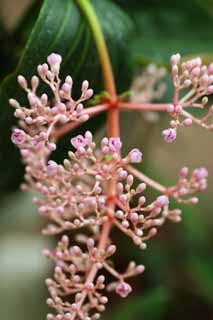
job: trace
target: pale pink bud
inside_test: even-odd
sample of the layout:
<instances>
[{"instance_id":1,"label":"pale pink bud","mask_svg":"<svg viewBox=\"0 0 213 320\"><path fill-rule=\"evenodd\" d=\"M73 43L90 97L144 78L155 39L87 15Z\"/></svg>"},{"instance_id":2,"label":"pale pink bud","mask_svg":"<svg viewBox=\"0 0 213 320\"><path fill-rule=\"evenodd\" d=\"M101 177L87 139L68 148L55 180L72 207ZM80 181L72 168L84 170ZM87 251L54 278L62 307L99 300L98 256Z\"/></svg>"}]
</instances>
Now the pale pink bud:
<instances>
[{"instance_id":1,"label":"pale pink bud","mask_svg":"<svg viewBox=\"0 0 213 320\"><path fill-rule=\"evenodd\" d=\"M93 93L93 90L92 89L88 89L85 94L85 98L88 99L91 97L92 97Z\"/></svg>"},{"instance_id":2,"label":"pale pink bud","mask_svg":"<svg viewBox=\"0 0 213 320\"><path fill-rule=\"evenodd\" d=\"M174 65L178 64L180 62L180 58L181 58L179 53L172 55L170 59L171 64Z\"/></svg>"},{"instance_id":3,"label":"pale pink bud","mask_svg":"<svg viewBox=\"0 0 213 320\"><path fill-rule=\"evenodd\" d=\"M60 206L61 207L57 207L56 210L57 214L62 215L64 212L64 207Z\"/></svg>"},{"instance_id":4,"label":"pale pink bud","mask_svg":"<svg viewBox=\"0 0 213 320\"><path fill-rule=\"evenodd\" d=\"M179 171L180 176L184 178L188 175L189 171L190 170L186 167L182 167L184 168L181 168L180 173Z\"/></svg>"},{"instance_id":5,"label":"pale pink bud","mask_svg":"<svg viewBox=\"0 0 213 320\"><path fill-rule=\"evenodd\" d=\"M122 180L126 178L127 176L127 172L121 168L119 169L118 170L118 175L120 180Z\"/></svg>"},{"instance_id":6,"label":"pale pink bud","mask_svg":"<svg viewBox=\"0 0 213 320\"><path fill-rule=\"evenodd\" d=\"M182 112L182 106L181 105L177 105L175 108L175 112L179 114L180 113Z\"/></svg>"},{"instance_id":7,"label":"pale pink bud","mask_svg":"<svg viewBox=\"0 0 213 320\"><path fill-rule=\"evenodd\" d=\"M206 74L205 74L201 77L200 82L202 85L207 85L209 81L209 76Z\"/></svg>"},{"instance_id":8,"label":"pale pink bud","mask_svg":"<svg viewBox=\"0 0 213 320\"><path fill-rule=\"evenodd\" d=\"M50 143L49 142L48 147L50 151L55 151L56 149L56 144L54 143Z\"/></svg>"},{"instance_id":9,"label":"pale pink bud","mask_svg":"<svg viewBox=\"0 0 213 320\"><path fill-rule=\"evenodd\" d=\"M200 200L196 197L194 197L190 199L190 203L193 204L197 204L199 201Z\"/></svg>"},{"instance_id":10,"label":"pale pink bud","mask_svg":"<svg viewBox=\"0 0 213 320\"><path fill-rule=\"evenodd\" d=\"M72 87L73 81L71 77L72 76L67 75L69 76L66 76L65 81L67 83Z\"/></svg>"},{"instance_id":11,"label":"pale pink bud","mask_svg":"<svg viewBox=\"0 0 213 320\"><path fill-rule=\"evenodd\" d=\"M169 104L167 107L167 112L171 113L174 112L175 108L173 104Z\"/></svg>"},{"instance_id":12,"label":"pale pink bud","mask_svg":"<svg viewBox=\"0 0 213 320\"><path fill-rule=\"evenodd\" d=\"M146 184L144 183L140 183L137 187L136 191L140 193L144 191L146 188Z\"/></svg>"},{"instance_id":13,"label":"pale pink bud","mask_svg":"<svg viewBox=\"0 0 213 320\"><path fill-rule=\"evenodd\" d=\"M50 174L54 174L56 173L58 169L58 165L55 161L51 160L49 160L48 163L47 168L47 172Z\"/></svg>"},{"instance_id":14,"label":"pale pink bud","mask_svg":"<svg viewBox=\"0 0 213 320\"><path fill-rule=\"evenodd\" d=\"M39 65L37 69L39 74L42 75L46 75L46 74L48 70L48 65L45 63L41 65Z\"/></svg>"},{"instance_id":15,"label":"pale pink bud","mask_svg":"<svg viewBox=\"0 0 213 320\"><path fill-rule=\"evenodd\" d=\"M89 115L88 114L84 114L79 117L79 121L84 122L88 121L89 117Z\"/></svg>"},{"instance_id":16,"label":"pale pink bud","mask_svg":"<svg viewBox=\"0 0 213 320\"><path fill-rule=\"evenodd\" d=\"M89 142L87 138L86 138L81 135L79 135L71 139L71 144L77 149L84 147L89 144L87 143Z\"/></svg>"},{"instance_id":17,"label":"pale pink bud","mask_svg":"<svg viewBox=\"0 0 213 320\"><path fill-rule=\"evenodd\" d=\"M109 139L109 150L112 152L116 152L120 151L121 147L122 147L122 143L120 139L121 138L113 138L113 137Z\"/></svg>"},{"instance_id":18,"label":"pale pink bud","mask_svg":"<svg viewBox=\"0 0 213 320\"><path fill-rule=\"evenodd\" d=\"M64 83L62 87L62 90L66 93L70 93L71 89L71 85L67 83Z\"/></svg>"},{"instance_id":19,"label":"pale pink bud","mask_svg":"<svg viewBox=\"0 0 213 320\"><path fill-rule=\"evenodd\" d=\"M200 68L201 67L196 67L194 68L193 68L191 72L193 76L198 77L199 76L201 71Z\"/></svg>"},{"instance_id":20,"label":"pale pink bud","mask_svg":"<svg viewBox=\"0 0 213 320\"><path fill-rule=\"evenodd\" d=\"M185 66L187 70L191 70L191 69L193 66L192 60L190 60L186 62Z\"/></svg>"},{"instance_id":21,"label":"pale pink bud","mask_svg":"<svg viewBox=\"0 0 213 320\"><path fill-rule=\"evenodd\" d=\"M206 179L208 176L208 170L204 167L200 167L202 168L199 168L195 170L194 169L194 174L197 179L199 180Z\"/></svg>"},{"instance_id":22,"label":"pale pink bud","mask_svg":"<svg viewBox=\"0 0 213 320\"><path fill-rule=\"evenodd\" d=\"M56 65L60 65L61 61L62 63L62 59L61 55L54 53L50 54L47 58L47 62L48 60L49 65L53 66Z\"/></svg>"},{"instance_id":23,"label":"pale pink bud","mask_svg":"<svg viewBox=\"0 0 213 320\"><path fill-rule=\"evenodd\" d=\"M127 220L123 220L125 221L122 221L122 225L124 228L128 228L129 226L129 222Z\"/></svg>"},{"instance_id":24,"label":"pale pink bud","mask_svg":"<svg viewBox=\"0 0 213 320\"><path fill-rule=\"evenodd\" d=\"M143 265L138 265L136 268L136 272L139 274L143 273L145 269L145 266Z\"/></svg>"},{"instance_id":25,"label":"pale pink bud","mask_svg":"<svg viewBox=\"0 0 213 320\"><path fill-rule=\"evenodd\" d=\"M191 118L187 118L183 121L183 125L187 127L192 125L192 119Z\"/></svg>"},{"instance_id":26,"label":"pale pink bud","mask_svg":"<svg viewBox=\"0 0 213 320\"><path fill-rule=\"evenodd\" d=\"M134 179L133 175L128 175L127 178L126 183L127 181L127 185L131 186L133 184L134 180Z\"/></svg>"},{"instance_id":27,"label":"pale pink bud","mask_svg":"<svg viewBox=\"0 0 213 320\"><path fill-rule=\"evenodd\" d=\"M30 151L26 149L21 149L21 151L20 151L22 156L24 157L28 157L30 155Z\"/></svg>"},{"instance_id":28,"label":"pale pink bud","mask_svg":"<svg viewBox=\"0 0 213 320\"><path fill-rule=\"evenodd\" d=\"M86 80L84 80L82 84L82 91L85 92L88 90L89 86L89 82Z\"/></svg>"},{"instance_id":29,"label":"pale pink bud","mask_svg":"<svg viewBox=\"0 0 213 320\"><path fill-rule=\"evenodd\" d=\"M192 83L190 79L186 79L183 84L185 88L186 87L189 87L191 84Z\"/></svg>"},{"instance_id":30,"label":"pale pink bud","mask_svg":"<svg viewBox=\"0 0 213 320\"><path fill-rule=\"evenodd\" d=\"M79 113L81 113L83 111L84 107L82 103L79 103L76 108L76 112Z\"/></svg>"},{"instance_id":31,"label":"pale pink bud","mask_svg":"<svg viewBox=\"0 0 213 320\"><path fill-rule=\"evenodd\" d=\"M117 210L115 214L116 217L120 219L124 217L124 212L120 210Z\"/></svg>"},{"instance_id":32,"label":"pale pink bud","mask_svg":"<svg viewBox=\"0 0 213 320\"><path fill-rule=\"evenodd\" d=\"M156 201L156 205L160 207L167 206L169 204L169 200L167 196L163 195L158 197L157 197Z\"/></svg>"},{"instance_id":33,"label":"pale pink bud","mask_svg":"<svg viewBox=\"0 0 213 320\"><path fill-rule=\"evenodd\" d=\"M176 130L172 128L169 128L164 130L163 129L162 134L164 138L165 142L169 143L173 142L176 138Z\"/></svg>"},{"instance_id":34,"label":"pale pink bud","mask_svg":"<svg viewBox=\"0 0 213 320\"><path fill-rule=\"evenodd\" d=\"M17 108L21 107L20 106L19 102L17 100L13 99L9 99L9 103L12 107Z\"/></svg>"},{"instance_id":35,"label":"pale pink bud","mask_svg":"<svg viewBox=\"0 0 213 320\"><path fill-rule=\"evenodd\" d=\"M142 156L143 156L141 151L139 149L135 148L136 149L133 149L129 152L128 157L129 161L132 163L140 163L142 160Z\"/></svg>"},{"instance_id":36,"label":"pale pink bud","mask_svg":"<svg viewBox=\"0 0 213 320\"><path fill-rule=\"evenodd\" d=\"M18 82L20 86L24 89L28 88L27 87L27 82L25 78L21 75L19 75L17 79Z\"/></svg>"},{"instance_id":37,"label":"pale pink bud","mask_svg":"<svg viewBox=\"0 0 213 320\"><path fill-rule=\"evenodd\" d=\"M136 212L132 212L130 215L130 219L132 223L136 223L138 220L138 214Z\"/></svg>"},{"instance_id":38,"label":"pale pink bud","mask_svg":"<svg viewBox=\"0 0 213 320\"><path fill-rule=\"evenodd\" d=\"M86 131L85 136L85 137L88 141L90 144L92 142L93 136L91 132L90 131Z\"/></svg>"},{"instance_id":39,"label":"pale pink bud","mask_svg":"<svg viewBox=\"0 0 213 320\"><path fill-rule=\"evenodd\" d=\"M114 245L110 245L107 249L107 254L111 256L112 255L116 252L116 246Z\"/></svg>"},{"instance_id":40,"label":"pale pink bud","mask_svg":"<svg viewBox=\"0 0 213 320\"><path fill-rule=\"evenodd\" d=\"M14 129L11 137L12 142L17 145L20 145L24 143L26 138L26 135L24 131L19 129Z\"/></svg>"},{"instance_id":41,"label":"pale pink bud","mask_svg":"<svg viewBox=\"0 0 213 320\"><path fill-rule=\"evenodd\" d=\"M90 238L87 240L87 245L89 248L93 248L95 244L94 239Z\"/></svg>"},{"instance_id":42,"label":"pale pink bud","mask_svg":"<svg viewBox=\"0 0 213 320\"><path fill-rule=\"evenodd\" d=\"M208 67L208 74L211 74L209 75L213 74L213 63L210 63Z\"/></svg>"},{"instance_id":43,"label":"pale pink bud","mask_svg":"<svg viewBox=\"0 0 213 320\"><path fill-rule=\"evenodd\" d=\"M212 94L213 92L213 85L209 85L211 86L208 86L207 92L210 94Z\"/></svg>"},{"instance_id":44,"label":"pale pink bud","mask_svg":"<svg viewBox=\"0 0 213 320\"><path fill-rule=\"evenodd\" d=\"M202 62L201 58L199 57L198 57L194 59L194 63L196 67L197 67L201 66Z\"/></svg>"},{"instance_id":45,"label":"pale pink bud","mask_svg":"<svg viewBox=\"0 0 213 320\"><path fill-rule=\"evenodd\" d=\"M132 291L132 290L131 286L127 283L123 281L121 281L121 283L120 281L116 287L116 290L115 290L117 294L121 296L123 298L127 297Z\"/></svg>"}]
</instances>

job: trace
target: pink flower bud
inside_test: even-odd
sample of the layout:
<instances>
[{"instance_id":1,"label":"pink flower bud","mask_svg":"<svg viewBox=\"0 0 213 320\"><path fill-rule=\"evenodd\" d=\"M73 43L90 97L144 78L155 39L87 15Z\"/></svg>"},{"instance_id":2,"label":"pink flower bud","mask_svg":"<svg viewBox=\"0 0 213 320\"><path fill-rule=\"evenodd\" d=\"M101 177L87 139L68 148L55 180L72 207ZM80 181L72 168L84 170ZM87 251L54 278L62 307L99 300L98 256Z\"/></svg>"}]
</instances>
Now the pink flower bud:
<instances>
[{"instance_id":1,"label":"pink flower bud","mask_svg":"<svg viewBox=\"0 0 213 320\"><path fill-rule=\"evenodd\" d=\"M20 145L24 143L26 138L26 135L24 131L19 129L14 129L11 137L12 142L17 145Z\"/></svg>"},{"instance_id":2,"label":"pink flower bud","mask_svg":"<svg viewBox=\"0 0 213 320\"><path fill-rule=\"evenodd\" d=\"M181 105L177 105L175 108L175 112L179 114L182 112L182 106Z\"/></svg>"},{"instance_id":3,"label":"pink flower bud","mask_svg":"<svg viewBox=\"0 0 213 320\"><path fill-rule=\"evenodd\" d=\"M72 87L73 81L71 77L72 76L67 75L69 76L66 76L65 81L67 83Z\"/></svg>"},{"instance_id":4,"label":"pink flower bud","mask_svg":"<svg viewBox=\"0 0 213 320\"><path fill-rule=\"evenodd\" d=\"M58 169L58 165L55 161L51 160L48 161L47 170L48 174L54 174L56 173Z\"/></svg>"},{"instance_id":5,"label":"pink flower bud","mask_svg":"<svg viewBox=\"0 0 213 320\"><path fill-rule=\"evenodd\" d=\"M191 84L192 83L190 79L186 79L183 84L185 88L186 87L189 87Z\"/></svg>"},{"instance_id":6,"label":"pink flower bud","mask_svg":"<svg viewBox=\"0 0 213 320\"><path fill-rule=\"evenodd\" d=\"M92 97L93 93L93 89L88 89L85 94L85 98L88 99L91 97Z\"/></svg>"},{"instance_id":7,"label":"pink flower bud","mask_svg":"<svg viewBox=\"0 0 213 320\"><path fill-rule=\"evenodd\" d=\"M209 75L213 74L213 63L210 63L208 67L208 73Z\"/></svg>"},{"instance_id":8,"label":"pink flower bud","mask_svg":"<svg viewBox=\"0 0 213 320\"><path fill-rule=\"evenodd\" d=\"M136 268L136 272L139 274L143 273L145 269L145 266L143 265L138 265Z\"/></svg>"},{"instance_id":9,"label":"pink flower bud","mask_svg":"<svg viewBox=\"0 0 213 320\"><path fill-rule=\"evenodd\" d=\"M175 108L173 104L169 104L167 108L167 112L171 113L174 112Z\"/></svg>"},{"instance_id":10,"label":"pink flower bud","mask_svg":"<svg viewBox=\"0 0 213 320\"><path fill-rule=\"evenodd\" d=\"M130 219L132 223L136 223L138 220L138 214L136 212L132 212L130 215Z\"/></svg>"},{"instance_id":11,"label":"pink flower bud","mask_svg":"<svg viewBox=\"0 0 213 320\"><path fill-rule=\"evenodd\" d=\"M193 68L191 72L193 76L198 77L199 76L201 71L200 68L201 67L196 67L194 68Z\"/></svg>"},{"instance_id":12,"label":"pink flower bud","mask_svg":"<svg viewBox=\"0 0 213 320\"><path fill-rule=\"evenodd\" d=\"M67 83L64 83L62 87L62 90L66 93L70 93L71 89L71 85Z\"/></svg>"},{"instance_id":13,"label":"pink flower bud","mask_svg":"<svg viewBox=\"0 0 213 320\"><path fill-rule=\"evenodd\" d=\"M195 170L194 171L194 176L199 180L206 179L208 176L208 170L204 167L200 167L202 168L199 168Z\"/></svg>"},{"instance_id":14,"label":"pink flower bud","mask_svg":"<svg viewBox=\"0 0 213 320\"><path fill-rule=\"evenodd\" d=\"M122 143L120 139L121 138L113 138L113 137L109 139L109 150L112 152L116 152L120 151L121 147L122 147Z\"/></svg>"},{"instance_id":15,"label":"pink flower bud","mask_svg":"<svg viewBox=\"0 0 213 320\"><path fill-rule=\"evenodd\" d=\"M187 118L182 122L183 124L183 125L187 127L192 125L192 119L191 118Z\"/></svg>"},{"instance_id":16,"label":"pink flower bud","mask_svg":"<svg viewBox=\"0 0 213 320\"><path fill-rule=\"evenodd\" d=\"M116 287L116 290L115 290L117 294L121 296L123 298L127 297L132 291L132 290L131 286L127 283L123 281L121 281L121 283L120 281Z\"/></svg>"},{"instance_id":17,"label":"pink flower bud","mask_svg":"<svg viewBox=\"0 0 213 320\"><path fill-rule=\"evenodd\" d=\"M84 147L87 145L88 145L89 142L87 138L86 138L81 135L79 135L71 139L71 144L77 149Z\"/></svg>"},{"instance_id":18,"label":"pink flower bud","mask_svg":"<svg viewBox=\"0 0 213 320\"><path fill-rule=\"evenodd\" d=\"M47 62L48 60L49 65L53 66L56 65L60 65L61 61L62 63L62 59L61 55L54 53L50 54L47 58Z\"/></svg>"},{"instance_id":19,"label":"pink flower bud","mask_svg":"<svg viewBox=\"0 0 213 320\"><path fill-rule=\"evenodd\" d=\"M189 172L189 171L188 167L182 167L179 173L181 177L185 178L188 174Z\"/></svg>"},{"instance_id":20,"label":"pink flower bud","mask_svg":"<svg viewBox=\"0 0 213 320\"><path fill-rule=\"evenodd\" d=\"M213 92L213 85L209 85L211 86L208 86L207 92L209 93L207 94L212 94Z\"/></svg>"},{"instance_id":21,"label":"pink flower bud","mask_svg":"<svg viewBox=\"0 0 213 320\"><path fill-rule=\"evenodd\" d=\"M164 138L165 142L169 143L173 142L176 138L176 130L172 128L169 128L164 130L163 129L162 134Z\"/></svg>"},{"instance_id":22,"label":"pink flower bud","mask_svg":"<svg viewBox=\"0 0 213 320\"><path fill-rule=\"evenodd\" d=\"M86 92L88 90L89 86L89 82L86 80L84 80L82 84L82 92Z\"/></svg>"},{"instance_id":23,"label":"pink flower bud","mask_svg":"<svg viewBox=\"0 0 213 320\"><path fill-rule=\"evenodd\" d=\"M129 161L132 163L140 163L142 160L142 156L143 156L140 150L136 148L134 149L133 149L129 152L128 157Z\"/></svg>"},{"instance_id":24,"label":"pink flower bud","mask_svg":"<svg viewBox=\"0 0 213 320\"><path fill-rule=\"evenodd\" d=\"M24 89L28 88L27 87L27 82L25 78L21 75L19 75L17 79L18 82L20 86Z\"/></svg>"},{"instance_id":25,"label":"pink flower bud","mask_svg":"<svg viewBox=\"0 0 213 320\"><path fill-rule=\"evenodd\" d=\"M157 197L156 201L156 205L160 207L167 206L169 204L169 200L167 196L163 195L158 197Z\"/></svg>"},{"instance_id":26,"label":"pink flower bud","mask_svg":"<svg viewBox=\"0 0 213 320\"><path fill-rule=\"evenodd\" d=\"M170 59L170 61L172 65L176 65L179 64L180 60L181 57L179 53L172 55Z\"/></svg>"}]
</instances>

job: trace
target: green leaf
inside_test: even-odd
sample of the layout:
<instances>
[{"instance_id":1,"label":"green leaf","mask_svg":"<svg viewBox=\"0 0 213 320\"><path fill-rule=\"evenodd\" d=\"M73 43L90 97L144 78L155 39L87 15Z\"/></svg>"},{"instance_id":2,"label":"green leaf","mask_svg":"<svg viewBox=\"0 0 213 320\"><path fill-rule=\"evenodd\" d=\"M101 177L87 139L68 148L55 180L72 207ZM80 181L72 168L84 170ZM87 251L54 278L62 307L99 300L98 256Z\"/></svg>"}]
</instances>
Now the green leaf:
<instances>
[{"instance_id":1,"label":"green leaf","mask_svg":"<svg viewBox=\"0 0 213 320\"><path fill-rule=\"evenodd\" d=\"M155 320L165 319L164 318L168 310L168 305L170 298L168 289L163 287L159 287L146 294L142 296L138 296L134 298L130 299L122 305L121 309L116 313L113 319L120 320L134 320L138 319Z\"/></svg>"},{"instance_id":2,"label":"green leaf","mask_svg":"<svg viewBox=\"0 0 213 320\"><path fill-rule=\"evenodd\" d=\"M12 97L17 99L23 101L23 95L16 82L16 78L18 74L22 74L29 79L36 71L36 66L41 63L45 62L47 55L53 52L57 52L63 56L62 75L71 74L75 82L75 88L78 88L81 82L86 78L89 80L96 93L103 89L100 66L92 34L85 18L77 6L74 0L45 0L35 25L32 31L16 70L1 83L0 90L0 106L1 104L0 117L1 134L0 145L0 159L1 175L0 190L10 187L16 188L22 176L21 166L17 150L12 145L10 141L10 134L11 126L14 122L13 111L8 105L8 99ZM105 36L117 82L121 78L126 80L120 81L117 89L121 91L128 86L130 74L129 70L129 65L126 61L128 45L128 39L132 29L132 25L130 20L126 14L110 1L104 0L91 0L92 3L95 8ZM124 78L124 73L128 76Z\"/></svg>"}]
</instances>

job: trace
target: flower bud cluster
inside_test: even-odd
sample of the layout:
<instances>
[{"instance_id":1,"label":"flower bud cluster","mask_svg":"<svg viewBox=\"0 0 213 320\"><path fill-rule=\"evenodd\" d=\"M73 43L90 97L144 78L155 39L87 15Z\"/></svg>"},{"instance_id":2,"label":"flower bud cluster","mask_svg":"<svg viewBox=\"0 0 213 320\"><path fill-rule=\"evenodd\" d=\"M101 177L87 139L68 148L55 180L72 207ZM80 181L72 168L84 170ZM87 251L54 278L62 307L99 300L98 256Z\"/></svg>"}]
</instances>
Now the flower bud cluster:
<instances>
[{"instance_id":1,"label":"flower bud cluster","mask_svg":"<svg viewBox=\"0 0 213 320\"><path fill-rule=\"evenodd\" d=\"M197 204L199 200L198 199L197 197L191 197L191 195L198 191L202 191L206 189L207 187L207 183L208 171L207 169L203 167L193 170L191 177L189 179L189 169L186 167L182 167L179 173L179 179L177 185L173 187L168 188L167 190L167 194L174 197L179 203L192 204Z\"/></svg>"},{"instance_id":2,"label":"flower bud cluster","mask_svg":"<svg viewBox=\"0 0 213 320\"><path fill-rule=\"evenodd\" d=\"M158 67L157 65L153 64L149 64L144 71L135 78L132 84L131 89L133 93L131 100L135 102L150 102L156 99L160 99L163 95L165 93L166 87L165 83L162 82L166 75L166 69L163 67Z\"/></svg>"},{"instance_id":3,"label":"flower bud cluster","mask_svg":"<svg viewBox=\"0 0 213 320\"><path fill-rule=\"evenodd\" d=\"M176 222L180 222L180 217L181 211L177 209L173 210L169 209L169 197L164 194L157 197L151 204L146 204L146 199L143 194L146 188L146 183L141 183L135 187L133 186L134 182L134 179L132 175L127 175L124 183L118 182L117 187L118 196L117 203L118 207L115 213L115 219L114 224L125 234L132 239L133 242L137 245L143 250L147 248L146 242L157 234L157 230L165 223L166 219Z\"/></svg>"},{"instance_id":4,"label":"flower bud cluster","mask_svg":"<svg viewBox=\"0 0 213 320\"><path fill-rule=\"evenodd\" d=\"M47 304L56 310L57 316L48 313L47 320L70 320L75 318L97 320L100 316L100 312L104 312L108 299L104 294L103 290L114 291L119 295L124 298L132 291L131 286L124 279L140 274L144 271L144 266L140 265L136 266L135 262L130 262L125 273L121 275L111 267L110 258L116 251L116 247L109 243L105 251L99 251L94 239L85 237L83 247L84 245L85 251L78 245L70 246L70 241L68 236L64 235L59 242L55 250L51 252L47 249L43 250L43 254L55 262L54 279L47 279L46 282L51 298L47 298ZM103 268L113 276L116 281L106 284L105 276L101 273ZM92 281L88 280L87 276L90 270L97 270L97 275ZM72 297L73 302L64 301L64 296L68 296ZM84 305L82 307L82 301L84 301Z\"/></svg>"},{"instance_id":5,"label":"flower bud cluster","mask_svg":"<svg viewBox=\"0 0 213 320\"><path fill-rule=\"evenodd\" d=\"M38 71L39 77L34 75L31 79L31 85L28 84L26 79L21 75L18 76L18 82L22 89L26 90L27 96L27 102L29 103L29 107L22 106L14 99L9 100L11 106L15 108L15 116L19 121L19 125L22 129L15 128L13 132L12 139L13 143L21 147L23 155L24 156L29 158L36 147L37 153L45 151L45 157L56 148L55 143L48 141L55 126L59 127L71 121L78 121L82 122L88 120L88 115L82 112L84 108L82 103L93 95L93 90L89 88L89 83L85 80L82 84L81 95L78 100L74 100L71 95L73 83L71 76L67 76L64 82L62 84L59 76L60 66L62 59L60 55L52 53L47 59L49 65L45 63L38 66ZM38 95L39 78L48 85L52 92L52 96L50 97L45 93Z\"/></svg>"},{"instance_id":6,"label":"flower bud cluster","mask_svg":"<svg viewBox=\"0 0 213 320\"><path fill-rule=\"evenodd\" d=\"M180 54L174 54L171 58L172 77L175 90L174 94L173 103L168 105L167 112L170 113L173 118L170 122L171 128L167 129L162 132L165 142L171 142L175 140L177 128L180 126L188 127L195 123L208 130L213 130L213 125L210 120L213 113L213 106L208 107L208 96L213 93L213 62L208 65L204 65L201 58L199 57L186 61L182 61ZM201 118L197 118L190 113L186 111L186 108L208 109L206 114Z\"/></svg>"},{"instance_id":7,"label":"flower bud cluster","mask_svg":"<svg viewBox=\"0 0 213 320\"><path fill-rule=\"evenodd\" d=\"M76 101L71 97L72 87L72 80L69 75L62 84L59 77L60 65L63 59L57 54L52 54L47 58L48 64L38 65L38 73L40 77L50 88L53 94L52 101L43 93L40 97L36 93L39 83L38 77L33 76L30 89L24 76L18 76L19 85L26 91L30 108L23 107L15 100L10 100L10 104L16 109L15 115L19 120L19 128L13 129L11 140L20 150L25 167L25 182L22 186L23 190L33 189L41 195L34 198L34 202L38 207L39 214L47 218L49 222L43 233L49 235L64 234L58 244L54 251L44 250L44 255L52 259L55 263L54 279L46 279L50 297L47 301L49 306L55 309L56 314L48 314L47 320L95 320L99 318L108 300L102 290L113 291L124 298L130 294L132 289L126 279L144 272L144 266L131 261L124 273L118 272L113 266L111 258L116 252L116 247L109 238L109 231L112 225L116 227L142 249L146 249L146 241L155 236L159 227L168 219L175 222L179 222L181 213L179 209L170 210L169 205L169 197L173 197L179 202L192 204L198 202L196 197L185 198L195 192L206 188L206 180L208 173L205 168L195 169L188 180L188 168L181 169L177 185L167 189L147 177L142 183L136 184L130 170L130 164L139 163L143 160L143 153L137 148L132 149L126 156L122 156L122 143L119 137L103 137L98 148L90 131L73 137L70 141L70 150L66 159L60 164L50 159L50 155L56 148L54 130L70 121L84 121L88 118L83 111L82 102L91 97L92 92L87 81L83 81L81 97ZM147 205L144 194L147 184L163 193ZM164 134L169 142L173 140L174 133L169 128ZM115 280L106 284L105 275L107 271ZM135 176L143 179L145 176L139 172Z\"/></svg>"}]
</instances>

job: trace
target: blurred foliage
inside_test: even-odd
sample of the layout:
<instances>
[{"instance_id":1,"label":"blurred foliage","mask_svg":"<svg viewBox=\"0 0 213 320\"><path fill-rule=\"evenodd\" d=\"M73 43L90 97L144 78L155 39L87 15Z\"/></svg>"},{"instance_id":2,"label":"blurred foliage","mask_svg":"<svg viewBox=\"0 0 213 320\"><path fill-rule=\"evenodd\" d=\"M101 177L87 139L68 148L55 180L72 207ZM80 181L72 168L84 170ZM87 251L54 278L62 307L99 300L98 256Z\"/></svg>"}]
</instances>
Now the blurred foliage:
<instances>
[{"instance_id":1,"label":"blurred foliage","mask_svg":"<svg viewBox=\"0 0 213 320\"><path fill-rule=\"evenodd\" d=\"M31 204L31 194L25 195L14 193L23 177L18 152L10 143L10 128L14 121L11 110L7 103L9 96L23 99L15 79L18 73L22 73L29 78L34 73L37 64L43 62L51 51L57 51L65 57L62 74L71 73L75 81L75 88L87 77L97 94L103 89L99 63L91 32L86 21L77 7L74 0L35 0L22 17L18 17L17 28L11 32L6 31L4 24L0 21L1 62L0 111L1 136L0 141L0 170L1 174L0 187L1 202L0 221L0 248L1 256L0 279L1 286L0 293L0 318L6 320L44 319L46 310L44 302L47 294L43 286L44 273L49 273L40 254L43 244L39 235L40 219L35 216L34 208ZM112 313L104 315L104 320L139 320L144 319L148 320L213 319L213 281L212 273L213 267L212 250L213 238L212 197L213 179L210 179L210 191L201 197L200 205L196 207L183 207L184 214L182 226L168 224L159 233L158 238L149 243L147 251L143 253L127 239L114 232L113 237L120 245L119 249L120 255L116 262L122 270L127 260L134 259L146 265L146 273L133 281L135 293L129 300L122 302L114 296ZM120 92L128 90L131 78L150 62L155 62L168 66L169 56L175 51L187 56L201 54L205 61L211 60L213 55L212 29L213 25L213 2L209 0L130 0L92 0L103 28ZM163 116L158 124L146 122L140 113L124 113L122 117L122 137L126 143L126 150L133 146L142 147L145 155L142 170L166 185L170 185L175 176L174 170L184 162L198 166L204 162L212 164L211 138L209 134L199 139L199 132L187 130L186 136L182 135L173 146L165 146L159 137L159 132L166 123ZM95 132L99 132L104 122L105 117L96 117L84 126ZM55 157L60 160L66 152L70 134L62 140ZM172 88L171 83L164 99L169 100ZM196 145L192 146L189 141L193 139L196 134ZM153 197L155 193L147 191L147 199ZM209 155L202 151L202 147L208 149ZM169 85L169 78L165 79Z\"/></svg>"},{"instance_id":2,"label":"blurred foliage","mask_svg":"<svg viewBox=\"0 0 213 320\"><path fill-rule=\"evenodd\" d=\"M128 302L123 303L119 311L114 314L112 319L132 320L136 320L140 318L148 320L157 320L162 319L166 314L168 310L168 305L170 298L170 296L167 288L161 287L154 289L150 292L145 293L144 295L140 295L134 298L130 298Z\"/></svg>"}]
</instances>

